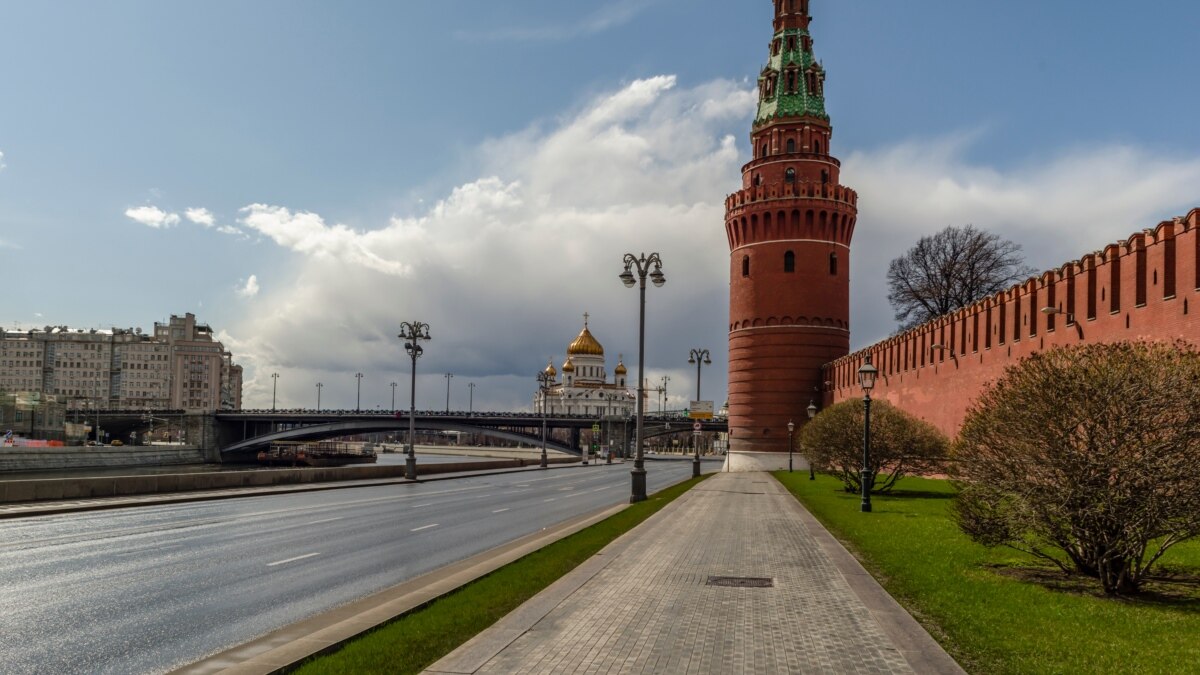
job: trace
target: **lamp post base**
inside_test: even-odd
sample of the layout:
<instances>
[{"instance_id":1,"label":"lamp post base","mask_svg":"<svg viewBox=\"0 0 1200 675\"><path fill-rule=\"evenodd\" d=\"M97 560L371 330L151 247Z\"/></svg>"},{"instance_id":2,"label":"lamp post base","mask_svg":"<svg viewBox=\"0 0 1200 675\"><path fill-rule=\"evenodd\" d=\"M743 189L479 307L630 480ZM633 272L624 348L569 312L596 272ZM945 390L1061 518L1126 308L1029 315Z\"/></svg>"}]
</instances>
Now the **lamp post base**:
<instances>
[{"instance_id":1,"label":"lamp post base","mask_svg":"<svg viewBox=\"0 0 1200 675\"><path fill-rule=\"evenodd\" d=\"M410 453L406 458L406 463L405 478L411 480L416 480L417 476L416 471L416 458Z\"/></svg>"},{"instance_id":2,"label":"lamp post base","mask_svg":"<svg viewBox=\"0 0 1200 675\"><path fill-rule=\"evenodd\" d=\"M701 465L700 461L698 457L693 459L692 466L692 477L697 478L701 476Z\"/></svg>"},{"instance_id":3,"label":"lamp post base","mask_svg":"<svg viewBox=\"0 0 1200 675\"><path fill-rule=\"evenodd\" d=\"M646 485L646 472L644 468L635 468L631 471L632 485L632 493L630 499L630 503L636 503L647 500Z\"/></svg>"},{"instance_id":4,"label":"lamp post base","mask_svg":"<svg viewBox=\"0 0 1200 675\"><path fill-rule=\"evenodd\" d=\"M547 455L541 454L539 466L544 469L548 467Z\"/></svg>"}]
</instances>

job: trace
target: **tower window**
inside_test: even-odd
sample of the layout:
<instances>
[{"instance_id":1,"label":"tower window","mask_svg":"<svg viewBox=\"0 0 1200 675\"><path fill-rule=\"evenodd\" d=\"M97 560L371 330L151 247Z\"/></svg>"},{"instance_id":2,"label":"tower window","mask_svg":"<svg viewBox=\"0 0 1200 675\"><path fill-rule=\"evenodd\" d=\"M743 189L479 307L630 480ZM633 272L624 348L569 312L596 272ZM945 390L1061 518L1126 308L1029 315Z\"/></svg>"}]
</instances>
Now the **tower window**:
<instances>
[{"instance_id":1,"label":"tower window","mask_svg":"<svg viewBox=\"0 0 1200 675\"><path fill-rule=\"evenodd\" d=\"M788 168L785 172L785 183L794 183L796 178L796 173L794 168Z\"/></svg>"},{"instance_id":2,"label":"tower window","mask_svg":"<svg viewBox=\"0 0 1200 675\"><path fill-rule=\"evenodd\" d=\"M793 251L786 251L784 258L784 273L795 273L795 255Z\"/></svg>"},{"instance_id":3,"label":"tower window","mask_svg":"<svg viewBox=\"0 0 1200 675\"><path fill-rule=\"evenodd\" d=\"M817 155L821 153L821 143L819 140L815 140L817 141L814 141L814 151Z\"/></svg>"},{"instance_id":4,"label":"tower window","mask_svg":"<svg viewBox=\"0 0 1200 675\"><path fill-rule=\"evenodd\" d=\"M796 87L796 72L790 69L787 73L786 90L788 94L795 93Z\"/></svg>"},{"instance_id":5,"label":"tower window","mask_svg":"<svg viewBox=\"0 0 1200 675\"><path fill-rule=\"evenodd\" d=\"M763 144L760 149L760 157L765 157L767 156L768 146L765 144Z\"/></svg>"},{"instance_id":6,"label":"tower window","mask_svg":"<svg viewBox=\"0 0 1200 675\"><path fill-rule=\"evenodd\" d=\"M786 153L796 153L796 143L795 139L788 139L786 142Z\"/></svg>"},{"instance_id":7,"label":"tower window","mask_svg":"<svg viewBox=\"0 0 1200 675\"><path fill-rule=\"evenodd\" d=\"M750 259L748 255L743 257L742 264L742 273L743 277L750 277Z\"/></svg>"},{"instance_id":8,"label":"tower window","mask_svg":"<svg viewBox=\"0 0 1200 675\"><path fill-rule=\"evenodd\" d=\"M829 258L829 264L830 274L836 276L838 273L838 260L836 252L831 252Z\"/></svg>"}]
</instances>

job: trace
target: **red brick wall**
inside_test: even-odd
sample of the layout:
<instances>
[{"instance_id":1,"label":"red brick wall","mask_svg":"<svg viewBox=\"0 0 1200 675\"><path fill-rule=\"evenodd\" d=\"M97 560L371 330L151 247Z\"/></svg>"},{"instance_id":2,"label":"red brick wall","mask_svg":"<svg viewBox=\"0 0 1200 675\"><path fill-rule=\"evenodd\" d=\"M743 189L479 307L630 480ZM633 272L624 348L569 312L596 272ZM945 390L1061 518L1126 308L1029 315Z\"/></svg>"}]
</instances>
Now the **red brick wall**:
<instances>
[{"instance_id":1,"label":"red brick wall","mask_svg":"<svg viewBox=\"0 0 1200 675\"><path fill-rule=\"evenodd\" d=\"M872 398L881 398L930 422L949 435L956 435L967 410L984 386L1026 355L1055 346L1128 340L1183 341L1200 344L1200 210L1195 208L1184 218L1169 221L1083 257L959 311L824 365L825 406L847 399L862 399L856 373L868 354L880 373ZM1044 307L1055 307L1073 316L1042 314Z\"/></svg>"}]
</instances>

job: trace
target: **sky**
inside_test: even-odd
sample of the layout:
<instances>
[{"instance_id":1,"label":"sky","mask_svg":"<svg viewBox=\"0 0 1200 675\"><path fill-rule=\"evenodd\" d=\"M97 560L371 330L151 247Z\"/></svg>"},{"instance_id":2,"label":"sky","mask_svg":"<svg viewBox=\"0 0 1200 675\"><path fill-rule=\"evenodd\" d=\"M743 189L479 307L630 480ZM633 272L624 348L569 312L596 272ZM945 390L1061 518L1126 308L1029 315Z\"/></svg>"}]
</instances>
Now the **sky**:
<instances>
[{"instance_id":1,"label":"sky","mask_svg":"<svg viewBox=\"0 0 1200 675\"><path fill-rule=\"evenodd\" d=\"M212 327L245 370L245 407L268 407L276 372L280 407L312 407L321 381L323 406L354 407L361 371L363 408L379 407L406 406L409 364L397 335L402 321L427 321L433 337L418 365L418 408L445 407L479 410L526 410L547 359L559 366L586 313L613 369L618 353L637 372L637 295L618 280L624 253L661 253L667 284L647 291L646 370L652 385L667 377L668 406L678 408L695 396L696 370L686 362L690 348L708 348L714 363L702 370L703 400L725 400L729 255L723 224L723 198L739 187L754 109L755 77L766 61L772 13L770 0L424 1L211 0L203 3L134 0L31 2L0 0L0 267L7 282L0 317L3 327L143 327L190 311ZM1199 3L1177 0L999 3L980 0L812 0L814 46L828 73L826 92L843 182L859 191L860 213L851 254L852 348L868 346L897 328L886 298L886 264L925 234L969 223L1020 244L1031 267L1049 269L1200 206Z\"/></svg>"}]
</instances>

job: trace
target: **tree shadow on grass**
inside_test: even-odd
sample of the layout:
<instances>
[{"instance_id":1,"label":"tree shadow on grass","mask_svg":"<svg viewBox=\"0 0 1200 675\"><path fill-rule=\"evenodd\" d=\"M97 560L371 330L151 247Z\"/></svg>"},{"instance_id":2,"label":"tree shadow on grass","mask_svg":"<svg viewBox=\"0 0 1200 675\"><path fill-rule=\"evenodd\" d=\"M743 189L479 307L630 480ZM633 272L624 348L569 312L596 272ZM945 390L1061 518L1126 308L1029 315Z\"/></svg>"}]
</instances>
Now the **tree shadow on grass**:
<instances>
[{"instance_id":1,"label":"tree shadow on grass","mask_svg":"<svg viewBox=\"0 0 1200 675\"><path fill-rule=\"evenodd\" d=\"M984 566L1002 576L1036 585L1055 592L1108 600L1134 606L1148 606L1168 608L1192 614L1200 614L1200 571L1164 568L1152 575L1143 583L1142 592L1132 596L1109 596L1104 593L1097 580L1078 574L1067 574L1053 566L1031 564L1027 565L997 563Z\"/></svg>"},{"instance_id":2,"label":"tree shadow on grass","mask_svg":"<svg viewBox=\"0 0 1200 675\"><path fill-rule=\"evenodd\" d=\"M895 499L926 499L947 500L952 499L957 495L954 493L918 490L897 489L887 493L882 493L883 496Z\"/></svg>"}]
</instances>

